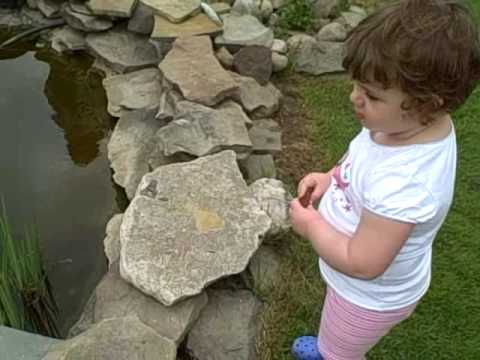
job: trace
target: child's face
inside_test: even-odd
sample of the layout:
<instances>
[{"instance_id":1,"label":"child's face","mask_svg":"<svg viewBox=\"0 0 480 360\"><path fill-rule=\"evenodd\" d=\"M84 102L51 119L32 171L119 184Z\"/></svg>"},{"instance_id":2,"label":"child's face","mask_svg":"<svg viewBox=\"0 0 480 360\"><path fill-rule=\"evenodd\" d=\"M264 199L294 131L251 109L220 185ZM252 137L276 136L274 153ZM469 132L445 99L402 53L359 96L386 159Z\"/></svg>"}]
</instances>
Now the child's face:
<instances>
[{"instance_id":1,"label":"child's face","mask_svg":"<svg viewBox=\"0 0 480 360\"><path fill-rule=\"evenodd\" d=\"M382 85L374 82L364 83L354 80L350 99L354 107L355 114L362 125L370 130L381 132L390 135L396 134L416 129L422 126L418 118L414 117L408 112L402 109L402 105L409 96L402 91L395 87L384 89Z\"/></svg>"}]
</instances>

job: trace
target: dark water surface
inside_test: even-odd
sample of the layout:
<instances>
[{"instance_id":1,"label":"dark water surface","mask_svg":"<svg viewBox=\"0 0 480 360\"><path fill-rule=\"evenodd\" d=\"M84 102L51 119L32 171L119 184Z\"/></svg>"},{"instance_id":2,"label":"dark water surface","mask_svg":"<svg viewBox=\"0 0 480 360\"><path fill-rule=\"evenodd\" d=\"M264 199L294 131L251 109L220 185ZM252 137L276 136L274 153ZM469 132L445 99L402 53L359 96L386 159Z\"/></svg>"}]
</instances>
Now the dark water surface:
<instances>
[{"instance_id":1,"label":"dark water surface","mask_svg":"<svg viewBox=\"0 0 480 360\"><path fill-rule=\"evenodd\" d=\"M112 125L112 120L106 112L106 100L99 76L88 71L91 60L81 56L59 56L52 52L44 50L35 51L30 45L15 45L15 50L0 50L0 194L4 197L9 218L17 234L22 234L25 225L37 224L47 261L47 269L61 313L60 324L63 333L78 317L89 294L106 270L106 262L103 251L104 230L108 219L119 211L116 198L120 196L113 185L106 150L105 138Z\"/></svg>"}]
</instances>

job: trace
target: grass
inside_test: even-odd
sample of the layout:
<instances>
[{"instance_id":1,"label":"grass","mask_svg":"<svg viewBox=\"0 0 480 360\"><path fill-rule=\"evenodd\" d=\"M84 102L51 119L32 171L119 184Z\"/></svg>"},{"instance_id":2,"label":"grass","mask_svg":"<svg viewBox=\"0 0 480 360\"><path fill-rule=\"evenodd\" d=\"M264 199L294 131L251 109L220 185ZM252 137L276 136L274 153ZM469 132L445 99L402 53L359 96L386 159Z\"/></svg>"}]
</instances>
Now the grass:
<instances>
[{"instance_id":1,"label":"grass","mask_svg":"<svg viewBox=\"0 0 480 360\"><path fill-rule=\"evenodd\" d=\"M13 234L3 208L3 212L0 216L0 324L22 330L32 331L46 336L59 337L58 329L56 325L57 307L51 292L50 286L43 267L38 235L34 229L27 230L23 239L14 238Z\"/></svg>"}]
</instances>

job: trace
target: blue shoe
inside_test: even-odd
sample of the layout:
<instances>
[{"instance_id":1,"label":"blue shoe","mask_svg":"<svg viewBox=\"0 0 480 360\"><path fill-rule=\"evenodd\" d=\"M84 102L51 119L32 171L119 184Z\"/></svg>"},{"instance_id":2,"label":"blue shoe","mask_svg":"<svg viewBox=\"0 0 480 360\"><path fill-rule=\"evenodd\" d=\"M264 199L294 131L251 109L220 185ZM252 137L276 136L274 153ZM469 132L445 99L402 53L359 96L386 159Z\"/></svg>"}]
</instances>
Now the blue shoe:
<instances>
[{"instance_id":1,"label":"blue shoe","mask_svg":"<svg viewBox=\"0 0 480 360\"><path fill-rule=\"evenodd\" d=\"M320 353L317 346L317 337L313 336L302 336L297 338L294 342L292 346L292 354L296 360L324 360Z\"/></svg>"}]
</instances>

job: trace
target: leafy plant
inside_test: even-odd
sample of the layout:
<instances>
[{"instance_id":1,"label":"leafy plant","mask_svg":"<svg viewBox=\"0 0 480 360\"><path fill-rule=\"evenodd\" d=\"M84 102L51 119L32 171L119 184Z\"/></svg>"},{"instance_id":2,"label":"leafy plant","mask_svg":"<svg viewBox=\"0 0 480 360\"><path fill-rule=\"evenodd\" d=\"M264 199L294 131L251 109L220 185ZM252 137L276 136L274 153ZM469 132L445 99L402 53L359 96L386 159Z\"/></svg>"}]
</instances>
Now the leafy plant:
<instances>
[{"instance_id":1,"label":"leafy plant","mask_svg":"<svg viewBox=\"0 0 480 360\"><path fill-rule=\"evenodd\" d=\"M311 29L314 23L314 15L311 3L307 0L290 0L279 10L280 16L280 26L286 29L294 30L307 31Z\"/></svg>"},{"instance_id":2,"label":"leafy plant","mask_svg":"<svg viewBox=\"0 0 480 360\"><path fill-rule=\"evenodd\" d=\"M0 324L23 330L30 330L48 336L59 337L56 321L58 309L52 294L51 288L43 266L38 234L33 228L26 231L24 239L15 239L7 219L4 207L0 218Z\"/></svg>"}]
</instances>

